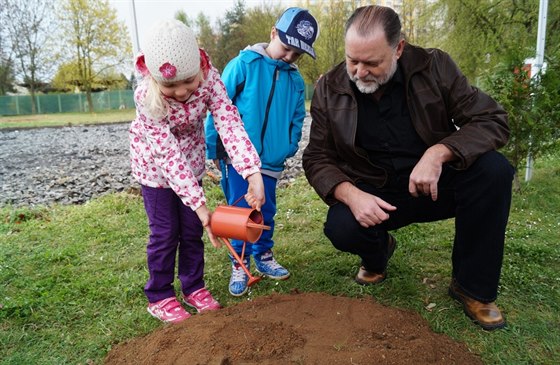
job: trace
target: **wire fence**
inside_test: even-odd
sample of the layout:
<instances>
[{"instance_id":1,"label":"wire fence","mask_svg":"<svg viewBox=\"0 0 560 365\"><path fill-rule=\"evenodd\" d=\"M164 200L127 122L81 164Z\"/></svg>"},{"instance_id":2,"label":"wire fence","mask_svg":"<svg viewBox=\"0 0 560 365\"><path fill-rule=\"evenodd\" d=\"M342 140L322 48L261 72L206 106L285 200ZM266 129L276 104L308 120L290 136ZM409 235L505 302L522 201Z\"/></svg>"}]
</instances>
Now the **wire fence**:
<instances>
[{"instance_id":1,"label":"wire fence","mask_svg":"<svg viewBox=\"0 0 560 365\"><path fill-rule=\"evenodd\" d=\"M85 93L73 93L71 94L35 94L36 108L36 114L78 112L89 112L89 107ZM116 90L92 93L93 107L95 111L122 109L134 108L133 94L133 90ZM32 114L32 101L30 95L14 95L12 96L0 96L0 116L23 115Z\"/></svg>"},{"instance_id":2,"label":"wire fence","mask_svg":"<svg viewBox=\"0 0 560 365\"><path fill-rule=\"evenodd\" d=\"M89 107L85 93L81 93L61 94L35 94L36 106L36 114L62 113L75 112L89 112ZM93 107L95 111L123 109L135 108L133 97L134 90L116 90L110 91L96 92L92 93ZM13 95L11 96L0 96L0 116L27 115L33 114L32 109L31 95ZM305 84L305 99L310 100L313 94L313 85Z\"/></svg>"}]
</instances>

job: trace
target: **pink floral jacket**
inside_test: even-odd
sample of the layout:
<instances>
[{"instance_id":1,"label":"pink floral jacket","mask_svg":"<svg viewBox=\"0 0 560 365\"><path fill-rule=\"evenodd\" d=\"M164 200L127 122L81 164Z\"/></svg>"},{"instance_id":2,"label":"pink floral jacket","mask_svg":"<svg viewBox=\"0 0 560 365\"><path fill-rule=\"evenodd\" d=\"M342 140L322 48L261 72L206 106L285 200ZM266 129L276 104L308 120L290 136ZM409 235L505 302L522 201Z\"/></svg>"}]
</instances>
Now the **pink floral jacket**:
<instances>
[{"instance_id":1,"label":"pink floral jacket","mask_svg":"<svg viewBox=\"0 0 560 365\"><path fill-rule=\"evenodd\" d=\"M244 128L236 107L232 105L216 68L209 66L205 79L191 96L187 102L183 103L168 98L169 108L168 115L162 119L152 119L143 113L143 101L146 94L146 83L141 83L135 91L135 101L137 109L136 118L132 123L129 132L132 174L139 183L146 186L160 188L172 188L185 204L195 210L206 203L204 193L199 183L205 172L205 149L204 122L208 110L213 114L215 127L219 134L237 172L245 178L259 171L261 164L259 157Z\"/></svg>"}]
</instances>

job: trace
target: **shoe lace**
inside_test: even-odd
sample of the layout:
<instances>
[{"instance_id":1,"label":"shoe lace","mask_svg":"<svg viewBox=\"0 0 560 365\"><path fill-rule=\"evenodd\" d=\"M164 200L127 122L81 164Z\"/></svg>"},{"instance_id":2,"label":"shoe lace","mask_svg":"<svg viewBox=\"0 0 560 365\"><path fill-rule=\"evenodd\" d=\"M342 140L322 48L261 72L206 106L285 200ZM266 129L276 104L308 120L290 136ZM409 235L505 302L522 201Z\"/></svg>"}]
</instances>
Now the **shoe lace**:
<instances>
[{"instance_id":1,"label":"shoe lace","mask_svg":"<svg viewBox=\"0 0 560 365\"><path fill-rule=\"evenodd\" d=\"M234 264L232 272L232 281L245 281L246 279L246 274L244 270L242 269L240 265L236 263L237 264Z\"/></svg>"},{"instance_id":2,"label":"shoe lace","mask_svg":"<svg viewBox=\"0 0 560 365\"><path fill-rule=\"evenodd\" d=\"M266 266L270 269L274 270L279 269L283 269L283 268L272 256L271 258L265 261L261 261L262 264Z\"/></svg>"}]
</instances>

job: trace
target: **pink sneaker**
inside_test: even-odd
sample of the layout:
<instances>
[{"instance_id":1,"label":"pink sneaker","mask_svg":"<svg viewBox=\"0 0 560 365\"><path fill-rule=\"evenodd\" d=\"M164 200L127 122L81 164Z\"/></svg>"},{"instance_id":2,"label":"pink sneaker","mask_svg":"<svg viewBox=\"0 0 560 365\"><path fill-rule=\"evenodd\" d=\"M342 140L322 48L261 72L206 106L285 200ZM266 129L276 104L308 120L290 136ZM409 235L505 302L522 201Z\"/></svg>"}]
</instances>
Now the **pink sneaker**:
<instances>
[{"instance_id":1,"label":"pink sneaker","mask_svg":"<svg viewBox=\"0 0 560 365\"><path fill-rule=\"evenodd\" d=\"M205 288L201 288L187 296L183 294L183 299L185 303L191 307L195 308L199 313L207 311L211 311L220 309L221 305L213 298L209 291Z\"/></svg>"},{"instance_id":2,"label":"pink sneaker","mask_svg":"<svg viewBox=\"0 0 560 365\"><path fill-rule=\"evenodd\" d=\"M147 310L152 316L164 322L169 323L178 323L188 318L192 315L186 311L177 300L175 297L170 297L154 303L149 303Z\"/></svg>"}]
</instances>

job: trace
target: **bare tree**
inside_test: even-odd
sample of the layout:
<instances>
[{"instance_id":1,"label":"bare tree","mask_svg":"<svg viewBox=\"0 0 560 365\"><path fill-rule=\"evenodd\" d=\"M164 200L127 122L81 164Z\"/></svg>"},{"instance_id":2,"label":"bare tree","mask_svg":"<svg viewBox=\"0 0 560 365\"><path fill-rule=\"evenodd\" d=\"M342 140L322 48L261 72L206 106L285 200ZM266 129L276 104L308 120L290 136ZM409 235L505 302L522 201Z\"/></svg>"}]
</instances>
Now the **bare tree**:
<instances>
[{"instance_id":1,"label":"bare tree","mask_svg":"<svg viewBox=\"0 0 560 365\"><path fill-rule=\"evenodd\" d=\"M12 53L9 49L7 42L8 33L7 33L5 25L7 23L8 17L7 19L8 14L7 10L4 6L0 6L0 95L4 95L8 92L13 90L14 75L13 71L12 60Z\"/></svg>"},{"instance_id":2,"label":"bare tree","mask_svg":"<svg viewBox=\"0 0 560 365\"><path fill-rule=\"evenodd\" d=\"M51 15L52 3L47 0L0 0L1 5L6 15L3 22L9 45L13 51L15 72L20 77L22 82L27 86L31 96L32 113L37 113L35 95L42 83L41 78L47 77L52 68L51 48L46 46L52 34L54 23Z\"/></svg>"}]
</instances>

